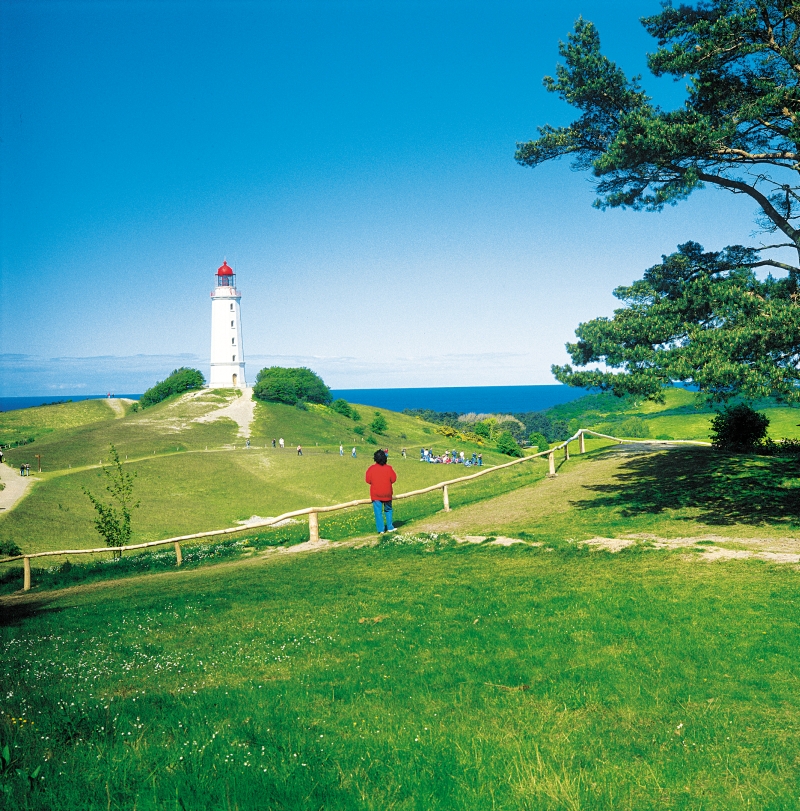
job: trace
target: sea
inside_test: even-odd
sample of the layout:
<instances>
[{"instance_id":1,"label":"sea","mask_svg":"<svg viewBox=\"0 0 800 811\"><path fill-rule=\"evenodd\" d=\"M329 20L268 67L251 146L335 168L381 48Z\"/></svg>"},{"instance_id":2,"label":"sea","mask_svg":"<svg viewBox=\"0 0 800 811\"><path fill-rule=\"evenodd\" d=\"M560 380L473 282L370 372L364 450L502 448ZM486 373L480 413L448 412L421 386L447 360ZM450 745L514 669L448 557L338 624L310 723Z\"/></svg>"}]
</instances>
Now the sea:
<instances>
[{"instance_id":1,"label":"sea","mask_svg":"<svg viewBox=\"0 0 800 811\"><path fill-rule=\"evenodd\" d=\"M571 401L589 393L587 390L568 387L563 385L534 385L528 386L443 387L427 388L347 389L332 389L333 398L343 398L349 402L400 411L407 409L424 409L462 413L515 413L545 410L555 405ZM106 398L105 394L91 395L77 395L14 397L0 397L0 411L8 411L60 402ZM140 394L116 394L121 398L139 399Z\"/></svg>"},{"instance_id":2,"label":"sea","mask_svg":"<svg viewBox=\"0 0 800 811\"><path fill-rule=\"evenodd\" d=\"M439 412L476 413L516 413L545 410L555 405L577 399L589 393L587 390L573 388L563 385L532 385L525 386L448 387L428 388L364 389L332 390L333 396L358 404L371 405L397 411L408 409L428 409Z\"/></svg>"}]
</instances>

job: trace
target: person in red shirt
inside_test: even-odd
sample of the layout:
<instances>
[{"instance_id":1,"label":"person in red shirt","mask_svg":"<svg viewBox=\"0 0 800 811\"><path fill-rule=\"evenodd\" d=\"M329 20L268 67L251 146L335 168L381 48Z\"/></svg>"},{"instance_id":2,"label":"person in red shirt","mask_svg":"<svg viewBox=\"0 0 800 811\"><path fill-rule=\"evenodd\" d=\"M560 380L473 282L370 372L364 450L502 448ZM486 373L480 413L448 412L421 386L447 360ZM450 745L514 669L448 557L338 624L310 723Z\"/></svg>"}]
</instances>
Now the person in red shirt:
<instances>
[{"instance_id":1,"label":"person in red shirt","mask_svg":"<svg viewBox=\"0 0 800 811\"><path fill-rule=\"evenodd\" d=\"M392 485L398 479L392 467L387 464L387 456L384 450L378 450L373 454L375 463L367 469L365 479L370 486L370 498L373 504L377 532L381 534L395 531L392 521L392 500L393 494Z\"/></svg>"}]
</instances>

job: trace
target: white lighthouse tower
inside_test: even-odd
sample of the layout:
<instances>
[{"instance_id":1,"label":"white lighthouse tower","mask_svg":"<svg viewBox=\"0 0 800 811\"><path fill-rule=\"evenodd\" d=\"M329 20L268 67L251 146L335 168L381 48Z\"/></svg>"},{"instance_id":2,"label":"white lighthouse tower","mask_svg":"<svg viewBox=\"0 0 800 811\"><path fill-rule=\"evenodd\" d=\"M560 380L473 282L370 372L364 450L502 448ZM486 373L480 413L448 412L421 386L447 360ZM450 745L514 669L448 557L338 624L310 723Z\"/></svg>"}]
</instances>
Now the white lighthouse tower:
<instances>
[{"instance_id":1,"label":"white lighthouse tower","mask_svg":"<svg viewBox=\"0 0 800 811\"><path fill-rule=\"evenodd\" d=\"M240 305L241 296L236 288L234 272L225 261L216 274L216 287L211 291L212 305L211 355L209 387L214 388L246 388L245 365L243 350Z\"/></svg>"}]
</instances>

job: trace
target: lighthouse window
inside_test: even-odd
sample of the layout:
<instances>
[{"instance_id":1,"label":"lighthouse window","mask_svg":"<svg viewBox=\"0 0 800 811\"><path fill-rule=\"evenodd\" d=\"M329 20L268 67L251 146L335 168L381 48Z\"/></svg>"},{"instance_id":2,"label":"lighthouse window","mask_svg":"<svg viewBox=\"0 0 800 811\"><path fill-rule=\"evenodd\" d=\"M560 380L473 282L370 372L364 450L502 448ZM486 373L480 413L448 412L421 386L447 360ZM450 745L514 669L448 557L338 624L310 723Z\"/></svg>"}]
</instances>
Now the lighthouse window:
<instances>
[{"instance_id":1,"label":"lighthouse window","mask_svg":"<svg viewBox=\"0 0 800 811\"><path fill-rule=\"evenodd\" d=\"M232 338L232 345L235 345L235 338Z\"/></svg>"},{"instance_id":2,"label":"lighthouse window","mask_svg":"<svg viewBox=\"0 0 800 811\"><path fill-rule=\"evenodd\" d=\"M232 357L232 361L234 362L236 361L236 357L235 353Z\"/></svg>"},{"instance_id":3,"label":"lighthouse window","mask_svg":"<svg viewBox=\"0 0 800 811\"><path fill-rule=\"evenodd\" d=\"M231 328L234 328L234 322L232 319L231 324Z\"/></svg>"},{"instance_id":4,"label":"lighthouse window","mask_svg":"<svg viewBox=\"0 0 800 811\"><path fill-rule=\"evenodd\" d=\"M234 305L232 302L230 305L230 310L233 311L234 309Z\"/></svg>"}]
</instances>

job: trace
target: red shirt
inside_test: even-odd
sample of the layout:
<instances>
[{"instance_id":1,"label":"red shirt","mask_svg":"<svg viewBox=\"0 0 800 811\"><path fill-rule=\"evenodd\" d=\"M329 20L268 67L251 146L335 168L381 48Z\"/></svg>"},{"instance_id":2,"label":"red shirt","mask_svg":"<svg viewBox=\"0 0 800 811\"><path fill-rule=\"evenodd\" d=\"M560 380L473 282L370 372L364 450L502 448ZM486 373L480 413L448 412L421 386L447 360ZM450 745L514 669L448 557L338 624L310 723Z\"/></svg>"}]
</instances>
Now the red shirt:
<instances>
[{"instance_id":1,"label":"red shirt","mask_svg":"<svg viewBox=\"0 0 800 811\"><path fill-rule=\"evenodd\" d=\"M367 469L365 479L366 483L370 484L370 499L373 501L391 501L393 493L392 489L392 485L397 479L396 474L392 467L387 464L381 465L375 463Z\"/></svg>"}]
</instances>

